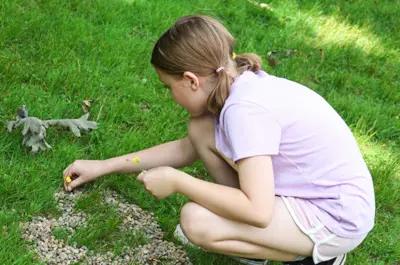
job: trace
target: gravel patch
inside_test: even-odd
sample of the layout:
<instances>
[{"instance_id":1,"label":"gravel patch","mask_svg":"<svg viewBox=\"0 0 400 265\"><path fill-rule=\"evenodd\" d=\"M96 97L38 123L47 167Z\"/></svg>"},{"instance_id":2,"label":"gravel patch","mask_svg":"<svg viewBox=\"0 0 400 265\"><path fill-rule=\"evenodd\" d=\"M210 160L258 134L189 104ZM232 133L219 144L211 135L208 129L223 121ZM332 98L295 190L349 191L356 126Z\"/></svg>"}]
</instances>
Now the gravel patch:
<instances>
[{"instance_id":1,"label":"gravel patch","mask_svg":"<svg viewBox=\"0 0 400 265\"><path fill-rule=\"evenodd\" d=\"M76 200L84 193L78 189L73 192L67 192L60 190L54 194L54 198L57 202L62 214L58 219L54 218L49 219L39 216L35 217L29 222L21 224L23 230L22 237L30 242L35 252L44 263L49 264L68 264L113 265L136 264L151 265L160 264L183 265L192 265L184 250L181 246L176 246L171 242L163 240L163 233L159 225L155 222L153 214L145 211L136 205L127 203L116 192L108 190L103 193L103 203L104 203L116 208L119 215L123 218L123 224L118 228L127 233L133 233L139 231L146 237L148 243L140 245L134 248L127 246L118 256L111 252L101 253L96 253L85 246L78 246L74 243L71 245L63 240L57 240L51 231L55 228L59 228L67 233L67 238L69 238L75 233L76 229L86 226L89 215L84 212L76 212L74 208Z\"/></svg>"}]
</instances>

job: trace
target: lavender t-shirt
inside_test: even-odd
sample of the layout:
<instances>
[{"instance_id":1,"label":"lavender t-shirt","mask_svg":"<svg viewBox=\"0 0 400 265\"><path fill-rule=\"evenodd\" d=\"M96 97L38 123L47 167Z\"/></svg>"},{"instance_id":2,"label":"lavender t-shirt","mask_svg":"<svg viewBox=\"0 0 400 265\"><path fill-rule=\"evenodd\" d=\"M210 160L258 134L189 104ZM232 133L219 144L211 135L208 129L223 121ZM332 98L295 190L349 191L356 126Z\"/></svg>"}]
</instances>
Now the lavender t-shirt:
<instances>
[{"instance_id":1,"label":"lavender t-shirt","mask_svg":"<svg viewBox=\"0 0 400 265\"><path fill-rule=\"evenodd\" d=\"M373 228L375 211L375 200L372 179L353 134L340 116L322 97L310 89L290 80L269 75L263 71L255 73L246 71L232 83L230 94L216 122L216 149L234 162L243 158L260 155L271 155L273 164L276 195L305 198L318 217L333 233L343 237L356 238L369 232Z\"/></svg>"}]
</instances>

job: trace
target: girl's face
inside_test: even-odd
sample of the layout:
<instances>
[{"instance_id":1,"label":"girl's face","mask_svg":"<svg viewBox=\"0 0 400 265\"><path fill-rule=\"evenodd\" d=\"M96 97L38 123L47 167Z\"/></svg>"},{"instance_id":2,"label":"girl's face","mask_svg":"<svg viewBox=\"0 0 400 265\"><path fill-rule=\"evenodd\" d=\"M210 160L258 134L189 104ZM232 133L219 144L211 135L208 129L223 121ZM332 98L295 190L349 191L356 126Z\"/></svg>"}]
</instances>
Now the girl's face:
<instances>
[{"instance_id":1,"label":"girl's face","mask_svg":"<svg viewBox=\"0 0 400 265\"><path fill-rule=\"evenodd\" d=\"M158 75L161 82L170 89L172 97L176 103L186 109L192 117L196 117L204 114L207 110L207 101L209 93L207 88L204 86L206 79L197 76L191 72L185 72L182 77L178 77L171 75L167 74L159 69L155 69Z\"/></svg>"}]
</instances>

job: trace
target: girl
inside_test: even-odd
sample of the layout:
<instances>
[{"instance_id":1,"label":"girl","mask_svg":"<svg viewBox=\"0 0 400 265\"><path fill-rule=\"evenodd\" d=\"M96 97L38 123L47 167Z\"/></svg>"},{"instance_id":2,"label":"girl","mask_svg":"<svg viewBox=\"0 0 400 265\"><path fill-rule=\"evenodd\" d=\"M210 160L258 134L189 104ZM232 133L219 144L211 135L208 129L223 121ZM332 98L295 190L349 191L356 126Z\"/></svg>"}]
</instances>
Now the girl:
<instances>
[{"instance_id":1,"label":"girl","mask_svg":"<svg viewBox=\"0 0 400 265\"><path fill-rule=\"evenodd\" d=\"M375 206L372 178L351 132L343 120L325 100L313 91L297 83L270 75L261 70L261 59L255 54L234 55L234 37L217 21L207 16L185 16L176 21L174 25L163 34L154 46L151 62L161 82L169 87L173 99L191 114L187 137L138 152L102 161L75 161L64 172L64 177L75 175L75 179L64 187L70 191L82 184L107 174L116 173L135 173L142 169L149 169L138 176L146 190L158 198L164 198L176 192L186 195L191 201L183 207L176 233L193 244L210 251L233 256L240 262L248 264L266 264L268 260L282 261L286 264L344 264L347 253L357 247L372 229L374 224ZM200 180L176 169L189 165L201 158L215 183ZM140 166L125 161L140 157Z\"/></svg>"}]
</instances>

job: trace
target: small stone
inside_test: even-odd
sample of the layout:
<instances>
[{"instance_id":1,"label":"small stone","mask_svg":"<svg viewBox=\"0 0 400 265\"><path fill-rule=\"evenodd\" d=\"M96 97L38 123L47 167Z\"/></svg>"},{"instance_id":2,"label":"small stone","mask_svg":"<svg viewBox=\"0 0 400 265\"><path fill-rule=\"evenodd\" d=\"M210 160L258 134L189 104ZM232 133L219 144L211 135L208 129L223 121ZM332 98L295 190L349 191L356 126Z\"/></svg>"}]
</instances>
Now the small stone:
<instances>
[{"instance_id":1,"label":"small stone","mask_svg":"<svg viewBox=\"0 0 400 265\"><path fill-rule=\"evenodd\" d=\"M65 253L61 253L60 256L59 256L62 261L66 260L67 259L67 255Z\"/></svg>"}]
</instances>

